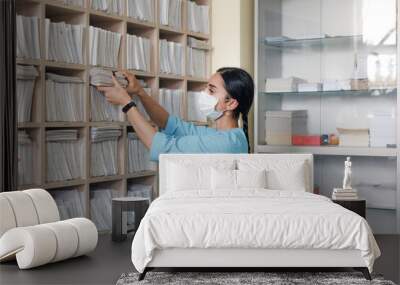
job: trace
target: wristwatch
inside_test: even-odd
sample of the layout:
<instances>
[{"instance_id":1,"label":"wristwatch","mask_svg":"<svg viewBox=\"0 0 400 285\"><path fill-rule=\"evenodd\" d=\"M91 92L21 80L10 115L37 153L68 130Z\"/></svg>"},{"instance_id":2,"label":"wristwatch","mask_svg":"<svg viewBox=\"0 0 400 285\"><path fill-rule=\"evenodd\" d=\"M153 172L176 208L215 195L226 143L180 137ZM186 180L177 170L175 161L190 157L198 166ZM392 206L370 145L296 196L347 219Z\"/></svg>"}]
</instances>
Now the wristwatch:
<instances>
[{"instance_id":1,"label":"wristwatch","mask_svg":"<svg viewBox=\"0 0 400 285\"><path fill-rule=\"evenodd\" d=\"M132 100L130 102L125 105L122 109L123 112L126 113L130 110L130 108L134 106L137 107L136 103Z\"/></svg>"}]
</instances>

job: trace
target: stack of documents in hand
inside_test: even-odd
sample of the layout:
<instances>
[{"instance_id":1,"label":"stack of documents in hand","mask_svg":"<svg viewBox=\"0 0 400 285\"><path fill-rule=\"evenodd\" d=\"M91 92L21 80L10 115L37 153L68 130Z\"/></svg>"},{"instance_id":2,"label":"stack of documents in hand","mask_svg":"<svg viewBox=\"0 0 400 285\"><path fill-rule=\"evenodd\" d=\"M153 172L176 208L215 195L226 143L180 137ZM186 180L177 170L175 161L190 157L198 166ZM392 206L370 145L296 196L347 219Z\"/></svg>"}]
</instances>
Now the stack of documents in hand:
<instances>
[{"instance_id":1,"label":"stack of documents in hand","mask_svg":"<svg viewBox=\"0 0 400 285\"><path fill-rule=\"evenodd\" d=\"M89 37L90 59L90 64L111 67L117 67L118 63L118 58L120 47L122 35L119 33L113 32L96 27L90 26L89 29Z\"/></svg>"},{"instance_id":2,"label":"stack of documents in hand","mask_svg":"<svg viewBox=\"0 0 400 285\"><path fill-rule=\"evenodd\" d=\"M182 43L171 42L164 39L160 39L159 43L160 65L160 72L179 75L183 75L183 67L182 69L184 52Z\"/></svg>"},{"instance_id":3,"label":"stack of documents in hand","mask_svg":"<svg viewBox=\"0 0 400 285\"><path fill-rule=\"evenodd\" d=\"M358 194L356 189L350 189L334 188L332 195L332 199L339 200L357 200L358 198Z\"/></svg>"},{"instance_id":4,"label":"stack of documents in hand","mask_svg":"<svg viewBox=\"0 0 400 285\"><path fill-rule=\"evenodd\" d=\"M84 82L80 77L65 76L52 73L46 73L46 121L67 121L71 122L82 121L84 120L84 95L85 87Z\"/></svg>"},{"instance_id":5,"label":"stack of documents in hand","mask_svg":"<svg viewBox=\"0 0 400 285\"><path fill-rule=\"evenodd\" d=\"M34 91L35 81L39 74L37 70L34 66L30 66L16 65L16 84L17 106L17 122L27 122L31 121L31 116L32 102Z\"/></svg>"},{"instance_id":6,"label":"stack of documents in hand","mask_svg":"<svg viewBox=\"0 0 400 285\"><path fill-rule=\"evenodd\" d=\"M150 72L151 45L151 41L146 38L127 34L127 68L132 69Z\"/></svg>"},{"instance_id":7,"label":"stack of documents in hand","mask_svg":"<svg viewBox=\"0 0 400 285\"><path fill-rule=\"evenodd\" d=\"M121 111L121 106L110 104L112 103L107 102L106 98L103 93L97 90L96 86L113 86L114 84L112 78L112 71L99 68L92 68L90 71L90 81L91 115L91 121L123 121L123 114ZM121 72L115 72L115 76L120 85L125 88L127 86L128 82L124 76Z\"/></svg>"},{"instance_id":8,"label":"stack of documents in hand","mask_svg":"<svg viewBox=\"0 0 400 285\"><path fill-rule=\"evenodd\" d=\"M132 132L128 132L128 173L132 173L145 170L151 170L151 164L149 150L147 150L143 143L138 138L136 133Z\"/></svg>"},{"instance_id":9,"label":"stack of documents in hand","mask_svg":"<svg viewBox=\"0 0 400 285\"><path fill-rule=\"evenodd\" d=\"M122 133L122 129L119 127L92 127L91 130L91 176L103 176L116 175L118 172L118 140Z\"/></svg>"},{"instance_id":10,"label":"stack of documents in hand","mask_svg":"<svg viewBox=\"0 0 400 285\"><path fill-rule=\"evenodd\" d=\"M75 179L82 177L83 163L83 152L82 154L83 145L79 138L78 129L54 129L46 131L47 153L47 181L49 182Z\"/></svg>"},{"instance_id":11,"label":"stack of documents in hand","mask_svg":"<svg viewBox=\"0 0 400 285\"><path fill-rule=\"evenodd\" d=\"M159 23L162 25L169 26L174 28L180 30L182 26L182 0L159 0Z\"/></svg>"},{"instance_id":12,"label":"stack of documents in hand","mask_svg":"<svg viewBox=\"0 0 400 285\"><path fill-rule=\"evenodd\" d=\"M200 99L200 91L188 91L187 103L188 107L188 120L191 121L203 122L207 122L207 117L200 111L201 103L199 97Z\"/></svg>"},{"instance_id":13,"label":"stack of documents in hand","mask_svg":"<svg viewBox=\"0 0 400 285\"><path fill-rule=\"evenodd\" d=\"M19 130L18 133L18 185L25 185L33 183L33 143L28 133L24 130Z\"/></svg>"},{"instance_id":14,"label":"stack of documents in hand","mask_svg":"<svg viewBox=\"0 0 400 285\"><path fill-rule=\"evenodd\" d=\"M62 4L69 6L85 7L84 6L84 0L58 0L58 2L60 2Z\"/></svg>"},{"instance_id":15,"label":"stack of documents in hand","mask_svg":"<svg viewBox=\"0 0 400 285\"><path fill-rule=\"evenodd\" d=\"M76 63L83 64L84 42L84 32L85 28L81 25L75 25L67 24L64 22L57 22L59 23L52 22L48 19L45 19L45 33L46 59L55 61L71 63Z\"/></svg>"},{"instance_id":16,"label":"stack of documents in hand","mask_svg":"<svg viewBox=\"0 0 400 285\"><path fill-rule=\"evenodd\" d=\"M19 58L40 59L39 33L39 19L35 16L30 17L26 17L21 15L16 15L16 34L17 56Z\"/></svg>"},{"instance_id":17,"label":"stack of documents in hand","mask_svg":"<svg viewBox=\"0 0 400 285\"><path fill-rule=\"evenodd\" d=\"M194 48L188 47L187 51L188 53L187 57L188 62L187 71L187 75L194 77L205 78L207 77L207 59L206 52L207 51Z\"/></svg>"},{"instance_id":18,"label":"stack of documents in hand","mask_svg":"<svg viewBox=\"0 0 400 285\"><path fill-rule=\"evenodd\" d=\"M112 201L114 188L113 190L112 186L108 183L101 183L103 184L98 184L90 186L90 213L91 219L95 224L98 230L98 231L102 231L111 230L112 226Z\"/></svg>"},{"instance_id":19,"label":"stack of documents in hand","mask_svg":"<svg viewBox=\"0 0 400 285\"><path fill-rule=\"evenodd\" d=\"M181 107L183 95L183 90L177 89L170 89L160 88L159 91L159 104L163 106L167 111L169 114L174 115L180 117L182 116L182 112Z\"/></svg>"},{"instance_id":20,"label":"stack of documents in hand","mask_svg":"<svg viewBox=\"0 0 400 285\"><path fill-rule=\"evenodd\" d=\"M128 17L134 18L138 20L152 22L154 22L154 0L127 0L127 13Z\"/></svg>"},{"instance_id":21,"label":"stack of documents in hand","mask_svg":"<svg viewBox=\"0 0 400 285\"><path fill-rule=\"evenodd\" d=\"M102 11L102 12L120 15L124 14L123 13L123 1L121 0L91 0L91 7L92 9Z\"/></svg>"},{"instance_id":22,"label":"stack of documents in hand","mask_svg":"<svg viewBox=\"0 0 400 285\"><path fill-rule=\"evenodd\" d=\"M84 192L79 191L77 188L73 188L67 187L69 188L63 188L59 190L54 190L50 191L50 193L54 199L57 205L60 215L60 219L63 220L79 217L85 217L85 203Z\"/></svg>"},{"instance_id":23,"label":"stack of documents in hand","mask_svg":"<svg viewBox=\"0 0 400 285\"><path fill-rule=\"evenodd\" d=\"M187 3L188 27L189 31L202 33L207 34L209 33L209 9L208 5L199 5L195 3L197 2L192 1L188 1Z\"/></svg>"}]
</instances>

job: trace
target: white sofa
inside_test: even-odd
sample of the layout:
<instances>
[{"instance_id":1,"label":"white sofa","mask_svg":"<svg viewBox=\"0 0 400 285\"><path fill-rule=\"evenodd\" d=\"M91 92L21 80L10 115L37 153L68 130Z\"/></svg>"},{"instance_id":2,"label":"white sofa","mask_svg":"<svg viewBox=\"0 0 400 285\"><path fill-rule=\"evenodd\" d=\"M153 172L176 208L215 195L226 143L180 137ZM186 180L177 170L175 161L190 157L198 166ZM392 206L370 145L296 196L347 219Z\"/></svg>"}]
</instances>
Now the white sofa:
<instances>
[{"instance_id":1,"label":"white sofa","mask_svg":"<svg viewBox=\"0 0 400 285\"><path fill-rule=\"evenodd\" d=\"M50 194L46 191L42 189L30 189L25 191L4 192L0 193L0 262L16 259L20 269L27 269L62 260L83 255L95 249L98 239L98 234L97 229L93 222L85 218L77 218L61 221L56 203Z\"/></svg>"}]
</instances>

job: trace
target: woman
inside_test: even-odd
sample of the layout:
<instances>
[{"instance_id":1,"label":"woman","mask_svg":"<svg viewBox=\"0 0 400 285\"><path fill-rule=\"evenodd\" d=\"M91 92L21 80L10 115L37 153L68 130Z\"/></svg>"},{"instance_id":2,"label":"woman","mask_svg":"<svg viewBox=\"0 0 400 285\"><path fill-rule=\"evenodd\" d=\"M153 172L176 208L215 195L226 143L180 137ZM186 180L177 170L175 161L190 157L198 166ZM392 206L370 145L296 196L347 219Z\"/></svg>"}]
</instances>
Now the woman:
<instances>
[{"instance_id":1,"label":"woman","mask_svg":"<svg viewBox=\"0 0 400 285\"><path fill-rule=\"evenodd\" d=\"M123 72L128 81L128 85L125 90L113 76L114 87L98 87L98 90L104 92L108 102L124 106L123 111L127 113L128 118L139 138L150 151L151 160L157 161L160 153L246 153L250 151L248 135L248 113L253 102L254 90L253 80L247 72L239 68L221 68L209 78L206 90L199 95L201 110L207 117L215 122L215 128L203 126L196 126L192 123L186 122L173 115L171 115L159 104L152 97L147 95L134 75L128 72ZM151 119L160 129L158 133L152 126L138 111L130 95L139 97ZM239 114L242 114L243 129L238 127Z\"/></svg>"}]
</instances>

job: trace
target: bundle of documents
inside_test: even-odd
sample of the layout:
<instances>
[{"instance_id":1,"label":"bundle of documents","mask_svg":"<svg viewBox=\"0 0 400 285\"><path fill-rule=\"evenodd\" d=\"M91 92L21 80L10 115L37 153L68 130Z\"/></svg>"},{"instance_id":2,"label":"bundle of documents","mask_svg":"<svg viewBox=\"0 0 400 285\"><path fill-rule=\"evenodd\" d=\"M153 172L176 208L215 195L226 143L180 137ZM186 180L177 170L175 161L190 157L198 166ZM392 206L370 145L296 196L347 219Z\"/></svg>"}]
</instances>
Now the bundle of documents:
<instances>
[{"instance_id":1,"label":"bundle of documents","mask_svg":"<svg viewBox=\"0 0 400 285\"><path fill-rule=\"evenodd\" d=\"M178 117L182 116L181 104L183 96L183 90L177 89L168 89L163 88L159 89L159 104L163 106L166 109L169 114L178 116Z\"/></svg>"},{"instance_id":2,"label":"bundle of documents","mask_svg":"<svg viewBox=\"0 0 400 285\"><path fill-rule=\"evenodd\" d=\"M339 146L348 147L369 147L369 129L361 129L363 128L358 129L342 128L337 128L337 129L339 133Z\"/></svg>"},{"instance_id":3,"label":"bundle of documents","mask_svg":"<svg viewBox=\"0 0 400 285\"><path fill-rule=\"evenodd\" d=\"M58 0L58 2L60 2L62 4L69 6L85 7L84 6L84 0Z\"/></svg>"},{"instance_id":4,"label":"bundle of documents","mask_svg":"<svg viewBox=\"0 0 400 285\"><path fill-rule=\"evenodd\" d=\"M39 33L39 19L35 16L30 17L26 17L21 15L16 15L16 34L17 56L19 58L40 59Z\"/></svg>"},{"instance_id":5,"label":"bundle of documents","mask_svg":"<svg viewBox=\"0 0 400 285\"><path fill-rule=\"evenodd\" d=\"M154 22L154 0L127 0L127 13L128 17L134 18L143 21Z\"/></svg>"},{"instance_id":6,"label":"bundle of documents","mask_svg":"<svg viewBox=\"0 0 400 285\"><path fill-rule=\"evenodd\" d=\"M286 78L267 78L266 81L265 92L297 92L298 90L298 85L301 83L306 83L306 80L300 78L294 77L290 77Z\"/></svg>"},{"instance_id":7,"label":"bundle of documents","mask_svg":"<svg viewBox=\"0 0 400 285\"><path fill-rule=\"evenodd\" d=\"M112 226L112 206L113 190L111 185L105 184L100 184L91 186L90 191L90 213L91 219L95 224L99 232L100 231L106 231L111 230Z\"/></svg>"},{"instance_id":8,"label":"bundle of documents","mask_svg":"<svg viewBox=\"0 0 400 285\"><path fill-rule=\"evenodd\" d=\"M50 19L45 19L45 33L46 59L51 60L70 63L78 63L83 64L84 42L84 29L85 29L83 25L73 25L62 22L55 23L50 21Z\"/></svg>"},{"instance_id":9,"label":"bundle of documents","mask_svg":"<svg viewBox=\"0 0 400 285\"><path fill-rule=\"evenodd\" d=\"M199 97L200 99L200 91L188 91L187 103L188 107L188 120L191 121L203 122L207 122L207 118L200 110L201 103Z\"/></svg>"},{"instance_id":10,"label":"bundle of documents","mask_svg":"<svg viewBox=\"0 0 400 285\"><path fill-rule=\"evenodd\" d=\"M84 193L80 191L76 188L62 188L64 189L50 191L50 192L56 203L60 214L60 219L63 220L79 217L85 217L85 202Z\"/></svg>"},{"instance_id":11,"label":"bundle of documents","mask_svg":"<svg viewBox=\"0 0 400 285\"><path fill-rule=\"evenodd\" d=\"M112 103L107 102L106 98L103 93L97 90L96 86L113 86L114 84L112 80L112 71L99 68L92 68L90 71L90 82L91 114L91 121L122 121L123 119L121 108L121 106L110 104ZM120 72L115 72L115 76L120 85L125 88L128 83L124 75Z\"/></svg>"},{"instance_id":12,"label":"bundle of documents","mask_svg":"<svg viewBox=\"0 0 400 285\"><path fill-rule=\"evenodd\" d=\"M148 198L151 202L152 198L152 185L140 184L132 183L128 183L127 188L127 196L129 197L133 197ZM131 225L135 224L135 212L132 211L128 213L127 218L127 225Z\"/></svg>"},{"instance_id":13,"label":"bundle of documents","mask_svg":"<svg viewBox=\"0 0 400 285\"><path fill-rule=\"evenodd\" d=\"M118 138L122 135L122 131L120 127L93 127L91 130L91 176L103 176L116 175L118 171Z\"/></svg>"},{"instance_id":14,"label":"bundle of documents","mask_svg":"<svg viewBox=\"0 0 400 285\"><path fill-rule=\"evenodd\" d=\"M46 131L47 153L47 181L49 182L75 179L82 177L83 163L83 145L79 140L77 129L55 129Z\"/></svg>"},{"instance_id":15,"label":"bundle of documents","mask_svg":"<svg viewBox=\"0 0 400 285\"><path fill-rule=\"evenodd\" d=\"M118 63L118 58L120 47L122 35L119 33L113 32L96 27L90 26L89 29L89 37L90 59L90 65L98 65L110 67L117 67Z\"/></svg>"},{"instance_id":16,"label":"bundle of documents","mask_svg":"<svg viewBox=\"0 0 400 285\"><path fill-rule=\"evenodd\" d=\"M182 0L159 0L159 23L162 25L169 26L180 30L182 26Z\"/></svg>"},{"instance_id":17,"label":"bundle of documents","mask_svg":"<svg viewBox=\"0 0 400 285\"><path fill-rule=\"evenodd\" d=\"M358 198L358 194L356 189L350 189L334 188L332 195L332 199L339 200L357 200Z\"/></svg>"},{"instance_id":18,"label":"bundle of documents","mask_svg":"<svg viewBox=\"0 0 400 285\"><path fill-rule=\"evenodd\" d=\"M160 61L160 72L179 75L183 75L183 69L182 67L184 52L182 44L170 41L164 39L160 39L159 43Z\"/></svg>"},{"instance_id":19,"label":"bundle of documents","mask_svg":"<svg viewBox=\"0 0 400 285\"><path fill-rule=\"evenodd\" d=\"M192 1L188 1L187 3L188 26L189 31L202 33L207 34L209 33L209 9L208 5L199 5L195 3L197 2Z\"/></svg>"},{"instance_id":20,"label":"bundle of documents","mask_svg":"<svg viewBox=\"0 0 400 285\"><path fill-rule=\"evenodd\" d=\"M206 51L188 47L187 51L188 53L188 59L187 73L189 76L202 78L206 78L207 76L207 60Z\"/></svg>"},{"instance_id":21,"label":"bundle of documents","mask_svg":"<svg viewBox=\"0 0 400 285\"><path fill-rule=\"evenodd\" d=\"M150 72L151 42L149 39L142 37L127 34L127 68L130 69L140 70Z\"/></svg>"},{"instance_id":22,"label":"bundle of documents","mask_svg":"<svg viewBox=\"0 0 400 285\"><path fill-rule=\"evenodd\" d=\"M123 11L123 1L121 0L91 0L91 7L92 9L101 11L107 13L122 15Z\"/></svg>"},{"instance_id":23,"label":"bundle of documents","mask_svg":"<svg viewBox=\"0 0 400 285\"><path fill-rule=\"evenodd\" d=\"M80 77L65 76L52 73L46 73L46 121L67 121L71 122L82 121L84 120L84 101L85 87L84 82Z\"/></svg>"},{"instance_id":24,"label":"bundle of documents","mask_svg":"<svg viewBox=\"0 0 400 285\"><path fill-rule=\"evenodd\" d=\"M396 142L396 117L394 113L390 112L374 112L370 120L370 147L387 147L391 145L395 146Z\"/></svg>"},{"instance_id":25,"label":"bundle of documents","mask_svg":"<svg viewBox=\"0 0 400 285\"><path fill-rule=\"evenodd\" d=\"M34 91L35 81L38 76L38 71L34 66L30 66L16 65L16 84L17 106L17 122L27 122L31 121L31 116L32 102Z\"/></svg>"},{"instance_id":26,"label":"bundle of documents","mask_svg":"<svg viewBox=\"0 0 400 285\"><path fill-rule=\"evenodd\" d=\"M129 131L128 136L128 173L132 173L145 170L150 170L151 168L150 156L149 152L144 145L139 139L135 133Z\"/></svg>"},{"instance_id":27,"label":"bundle of documents","mask_svg":"<svg viewBox=\"0 0 400 285\"><path fill-rule=\"evenodd\" d=\"M90 73L90 84L94 86L113 86L114 84L112 79L112 75L113 75L112 71L103 69L101 68L91 68ZM118 71L113 74L121 86L125 88L128 84L128 82L125 77L121 72Z\"/></svg>"},{"instance_id":28,"label":"bundle of documents","mask_svg":"<svg viewBox=\"0 0 400 285\"><path fill-rule=\"evenodd\" d=\"M30 137L25 130L19 130L18 133L18 185L25 185L33 183L33 143Z\"/></svg>"},{"instance_id":29,"label":"bundle of documents","mask_svg":"<svg viewBox=\"0 0 400 285\"><path fill-rule=\"evenodd\" d=\"M210 47L207 41L205 40L200 40L193 37L188 37L187 40L187 45L190 47L203 50L210 50Z\"/></svg>"}]
</instances>

